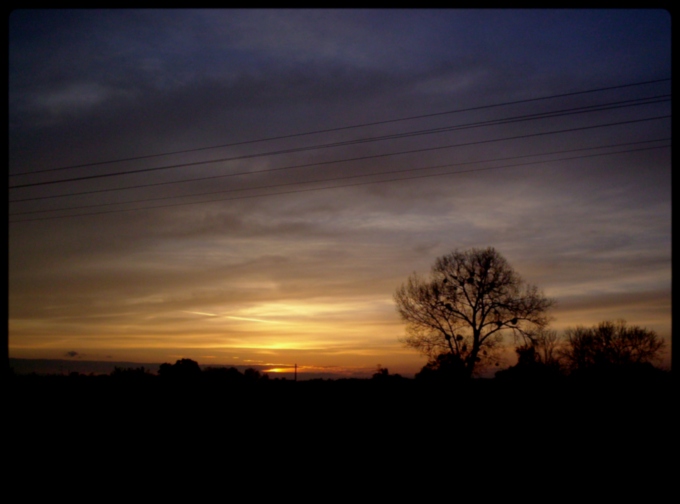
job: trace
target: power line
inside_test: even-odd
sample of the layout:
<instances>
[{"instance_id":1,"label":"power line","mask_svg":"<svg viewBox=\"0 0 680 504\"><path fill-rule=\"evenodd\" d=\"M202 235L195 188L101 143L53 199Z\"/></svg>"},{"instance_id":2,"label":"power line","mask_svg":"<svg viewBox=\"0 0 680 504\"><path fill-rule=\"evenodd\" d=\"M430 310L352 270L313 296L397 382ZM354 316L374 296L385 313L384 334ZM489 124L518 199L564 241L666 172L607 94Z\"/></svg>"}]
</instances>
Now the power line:
<instances>
[{"instance_id":1,"label":"power line","mask_svg":"<svg viewBox=\"0 0 680 504\"><path fill-rule=\"evenodd\" d=\"M476 172L500 169L518 167L596 157L642 151L667 147L671 145L666 145L606 153L599 153L559 159L537 161L533 162L499 166L474 169L443 173L398 178L339 185L317 188L300 189L259 195L247 195L196 202L190 202L151 206L138 208L113 210L60 216L56 216L10 221L10 223L16 223L67 218L117 213L131 211L147 210L209 203L281 195L315 191L351 187L365 185L417 179ZM346 178L356 178L362 176L354 176ZM363 176L371 176L376 174L362 175ZM402 171L414 171L413 169Z\"/></svg>"},{"instance_id":2,"label":"power line","mask_svg":"<svg viewBox=\"0 0 680 504\"><path fill-rule=\"evenodd\" d=\"M309 164L230 174L224 176L232 176L267 172L293 168L313 166L382 157L450 148L460 146L473 145L511 139L515 139L566 132L633 123L670 117L670 115L663 115L649 118L582 127L543 133L532 134L493 140L488 140L443 146L367 156L336 161L322 162L317 162ZM220 162L237 160L281 153L285 151L275 152L276 153L257 154L193 162L127 171L104 174L91 175L51 181L21 184L8 187L11 189L24 188L87 180L139 173L149 172L168 169L209 164ZM458 129L464 129L470 125L454 127ZM303 148L300 150L307 150L310 148ZM287 153L295 150L288 150Z\"/></svg>"},{"instance_id":3,"label":"power line","mask_svg":"<svg viewBox=\"0 0 680 504\"><path fill-rule=\"evenodd\" d=\"M94 194L108 192L125 191L131 189L140 189L148 187L156 187L164 185L183 184L189 182L202 182L208 180L212 180L231 176L230 173L225 175L212 175L208 177L202 177L178 180L173 180L166 182L154 182L150 184L140 184L131 186L119 187L108 187L104 189L95 189L88 191L84 191L61 194L56 194L48 196L37 196L30 198L25 198L9 200L10 203L20 203L28 201L35 201L48 199L63 198L75 196L83 196L89 194ZM586 147L578 149L571 149L563 151L550 152L542 154L531 154L531 156L537 156L580 151L584 150L601 149L634 145L642 143L659 142L665 142L671 138L661 138L657 140L642 140L638 142L627 142L616 144L603 145L598 147ZM529 156L511 156L513 157L495 159L495 161L500 161L520 158Z\"/></svg>"},{"instance_id":4,"label":"power line","mask_svg":"<svg viewBox=\"0 0 680 504\"><path fill-rule=\"evenodd\" d=\"M507 157L439 165L398 170L393 170L364 174L321 179L298 182L291 182L244 188L228 189L201 193L167 196L124 201L111 203L104 203L46 210L38 210L14 212L9 216L23 215L50 212L76 210L109 206L182 198L205 196L219 194L267 189L323 182L336 181L409 172L470 165L519 159L542 156L546 156L576 152L628 146L671 140L665 137L664 139L630 142L592 147L581 148ZM638 150L648 150L666 146L655 146L621 152L632 152ZM602 153L604 155L613 153Z\"/></svg>"},{"instance_id":5,"label":"power line","mask_svg":"<svg viewBox=\"0 0 680 504\"><path fill-rule=\"evenodd\" d=\"M670 94L641 98L580 107L574 107L555 111L517 116L507 118L476 122L453 126L407 132L381 136L356 139L345 141L303 147L283 149L275 151L243 155L204 161L197 163L206 164L247 159L314 150L401 138L467 129L493 125L498 125L537 119L558 117L566 115L608 110L615 108L653 104L668 100ZM181 167L192 166L192 164L178 164L173 165L124 171L43 182L10 186L10 189L75 181L85 180L89 178L101 178L159 170L169 169Z\"/></svg>"},{"instance_id":6,"label":"power line","mask_svg":"<svg viewBox=\"0 0 680 504\"><path fill-rule=\"evenodd\" d=\"M9 177L13 177L85 167L94 166L166 156L236 146L312 135L385 124L452 114L486 109L565 97L625 88L670 81L670 78L664 78L620 85L603 87L580 91L550 95L541 97L510 101L487 105L478 106L433 113L358 124L352 125L270 137L205 147L194 148L140 156L57 167L19 174L9 174Z\"/></svg>"}]
</instances>

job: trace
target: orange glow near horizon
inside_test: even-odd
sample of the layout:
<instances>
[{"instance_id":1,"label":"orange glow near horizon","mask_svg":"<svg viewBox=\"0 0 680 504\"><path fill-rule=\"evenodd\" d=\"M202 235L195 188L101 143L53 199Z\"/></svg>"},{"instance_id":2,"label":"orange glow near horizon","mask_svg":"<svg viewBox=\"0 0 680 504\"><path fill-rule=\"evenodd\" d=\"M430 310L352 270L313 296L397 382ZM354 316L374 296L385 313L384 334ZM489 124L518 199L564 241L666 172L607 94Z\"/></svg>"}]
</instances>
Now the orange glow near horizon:
<instances>
[{"instance_id":1,"label":"orange glow near horizon","mask_svg":"<svg viewBox=\"0 0 680 504\"><path fill-rule=\"evenodd\" d=\"M293 364L266 364L273 362L298 362L298 374L311 372L350 375L356 370L371 371L379 362L393 373L411 375L419 371L426 362L424 357L402 346L399 340L404 334L404 327L393 314L376 317L376 310L369 308L368 313L336 308L335 312L342 315L338 321L328 321L323 317L313 317L277 324L277 330L264 329L262 322L269 326L272 321L258 317L222 316L221 320L225 321L224 332L215 330L214 323L219 317L212 312L194 310L189 313L206 317L186 320L186 333L169 323L154 324L152 334L142 324L136 325L140 333L130 333L133 324L118 323L93 336L90 325L84 325L81 331L69 333L48 321L10 320L10 357L64 359L68 352L77 352L79 360L124 361L145 363L170 362L182 358L190 358L202 364L271 366L263 371L270 373L294 373ZM561 314L558 306L552 326L560 332L566 327L581 325L589 326L602 320L620 318L617 307L605 308L593 315L578 308L564 306ZM659 319L649 319L642 325L657 331L667 342L662 367L670 367L670 335L663 333L664 318L662 313ZM295 303L295 312L324 313L327 307L310 305L304 311L301 303ZM504 366L512 365L514 357L512 341L505 339L508 347L504 357Z\"/></svg>"}]
</instances>

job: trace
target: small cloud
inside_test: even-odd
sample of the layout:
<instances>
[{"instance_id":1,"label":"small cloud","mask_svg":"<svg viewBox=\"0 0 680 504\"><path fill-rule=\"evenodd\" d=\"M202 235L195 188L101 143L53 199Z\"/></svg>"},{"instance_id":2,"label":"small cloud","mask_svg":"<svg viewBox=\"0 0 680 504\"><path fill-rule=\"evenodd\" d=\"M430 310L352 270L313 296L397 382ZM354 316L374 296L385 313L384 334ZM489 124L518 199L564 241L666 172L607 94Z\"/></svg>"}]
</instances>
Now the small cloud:
<instances>
[{"instance_id":1,"label":"small cloud","mask_svg":"<svg viewBox=\"0 0 680 504\"><path fill-rule=\"evenodd\" d=\"M78 352L74 351L68 351L70 352L66 352L65 356L74 358L77 357L79 355Z\"/></svg>"},{"instance_id":2,"label":"small cloud","mask_svg":"<svg viewBox=\"0 0 680 504\"><path fill-rule=\"evenodd\" d=\"M65 113L70 113L89 110L110 98L112 94L112 91L98 84L86 83L78 83L69 85L60 89L55 89L43 94L39 94L34 97L34 105L36 108L46 110L53 116L59 116Z\"/></svg>"}]
</instances>

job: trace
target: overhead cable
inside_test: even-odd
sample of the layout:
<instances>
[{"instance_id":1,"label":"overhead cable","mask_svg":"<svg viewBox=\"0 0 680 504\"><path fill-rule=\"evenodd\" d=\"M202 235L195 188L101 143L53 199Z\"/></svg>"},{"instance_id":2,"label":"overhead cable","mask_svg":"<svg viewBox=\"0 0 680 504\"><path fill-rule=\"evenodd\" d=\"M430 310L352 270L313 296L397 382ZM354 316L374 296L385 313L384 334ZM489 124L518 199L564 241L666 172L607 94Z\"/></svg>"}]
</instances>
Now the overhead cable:
<instances>
[{"instance_id":1,"label":"overhead cable","mask_svg":"<svg viewBox=\"0 0 680 504\"><path fill-rule=\"evenodd\" d=\"M560 133L641 122L672 117L669 114L647 118L596 125L530 134L491 140L486 140L426 148L366 156L341 160L318 162L300 165L228 174L224 176L231 176L252 174L304 167L367 159L445 149L462 146L475 145L506 140L511 140ZM271 154L258 154L210 160L200 161L157 167L105 174L98 174L51 181L20 184L8 187L13 189L49 185L70 182L111 177L138 173L142 173L181 167L196 166L261 156Z\"/></svg>"},{"instance_id":2,"label":"overhead cable","mask_svg":"<svg viewBox=\"0 0 680 504\"><path fill-rule=\"evenodd\" d=\"M187 202L127 209L121 209L89 213L35 218L10 221L10 223L16 223L87 216L116 213L131 211L147 210L208 203L244 199L281 195L350 187L365 185L418 179L485 171L557 162L627 153L662 148L671 146L668 145L634 149L609 153L599 153L552 160L546 160L500 166L482 168L435 174L422 175L374 181L361 182L317 188L300 189L257 195L233 196L233 197L193 202Z\"/></svg>"},{"instance_id":3,"label":"overhead cable","mask_svg":"<svg viewBox=\"0 0 680 504\"><path fill-rule=\"evenodd\" d=\"M131 200L123 202L111 203L90 206L103 206L178 198L183 197L191 197L230 192L237 192L260 189L266 189L301 184L341 180L352 178L414 171L492 162L505 161L532 157L553 155L584 151L637 145L647 143L671 141L670 137L659 139L620 143L555 151L540 153L479 160L459 163L438 165L428 167L412 168L408 169L377 172L355 176L347 176L309 181L284 183L261 186L215 191L207 193L198 193L157 198L147 198L140 200ZM225 175L214 176L138 185L119 188L109 188L56 195L10 200L10 203L15 203L86 195L107 192L115 192L119 191L199 181L210 180L227 177ZM68 210L87 207L72 207L62 209L25 212L15 212L10 215L14 215L61 210Z\"/></svg>"},{"instance_id":4,"label":"overhead cable","mask_svg":"<svg viewBox=\"0 0 680 504\"><path fill-rule=\"evenodd\" d=\"M58 167L17 174L9 174L9 177L13 177L93 166L97 166L173 155L250 144L312 135L398 122L480 110L565 97L639 86L670 81L669 77L614 86L610 86L579 91L511 101L432 113L358 124L346 126L316 130L304 132L229 143L211 146L180 150L102 161L91 162Z\"/></svg>"}]
</instances>

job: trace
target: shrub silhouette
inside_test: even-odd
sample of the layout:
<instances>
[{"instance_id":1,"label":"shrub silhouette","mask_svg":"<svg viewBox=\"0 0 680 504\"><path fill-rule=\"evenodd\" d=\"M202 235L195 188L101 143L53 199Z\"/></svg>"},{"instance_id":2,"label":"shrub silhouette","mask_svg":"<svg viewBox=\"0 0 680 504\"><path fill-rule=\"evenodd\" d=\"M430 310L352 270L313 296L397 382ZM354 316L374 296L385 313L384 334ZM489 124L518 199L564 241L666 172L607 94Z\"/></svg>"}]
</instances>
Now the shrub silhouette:
<instances>
[{"instance_id":1,"label":"shrub silhouette","mask_svg":"<svg viewBox=\"0 0 680 504\"><path fill-rule=\"evenodd\" d=\"M160 365L158 373L161 378L176 381L186 381L195 380L201 377L202 372L197 362L190 359L183 358L179 360L173 365L166 363Z\"/></svg>"},{"instance_id":2,"label":"shrub silhouette","mask_svg":"<svg viewBox=\"0 0 680 504\"><path fill-rule=\"evenodd\" d=\"M553 360L546 362L542 359L534 344L527 344L517 347L515 350L518 356L517 364L508 368L495 373L496 379L507 381L536 382L536 384L545 384L559 379L563 376L558 362Z\"/></svg>"},{"instance_id":3,"label":"shrub silhouette","mask_svg":"<svg viewBox=\"0 0 680 504\"><path fill-rule=\"evenodd\" d=\"M665 346L664 341L653 331L637 326L627 326L626 321L620 320L616 322L605 321L591 328L578 327L569 329L565 332L566 338L563 356L572 372L615 372L619 373L624 369L636 372L633 370L649 369L653 362L658 362Z\"/></svg>"},{"instance_id":4,"label":"shrub silhouette","mask_svg":"<svg viewBox=\"0 0 680 504\"><path fill-rule=\"evenodd\" d=\"M432 359L422 368L420 372L415 375L416 379L423 381L456 382L465 381L468 377L468 372L465 363L461 357L455 354L449 354L443 353Z\"/></svg>"}]
</instances>

